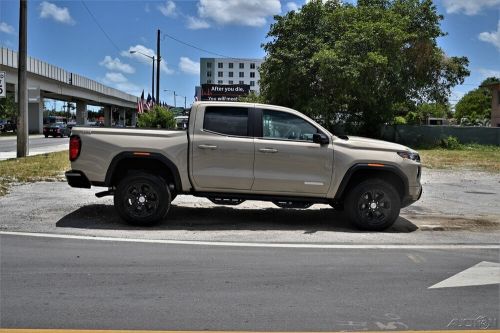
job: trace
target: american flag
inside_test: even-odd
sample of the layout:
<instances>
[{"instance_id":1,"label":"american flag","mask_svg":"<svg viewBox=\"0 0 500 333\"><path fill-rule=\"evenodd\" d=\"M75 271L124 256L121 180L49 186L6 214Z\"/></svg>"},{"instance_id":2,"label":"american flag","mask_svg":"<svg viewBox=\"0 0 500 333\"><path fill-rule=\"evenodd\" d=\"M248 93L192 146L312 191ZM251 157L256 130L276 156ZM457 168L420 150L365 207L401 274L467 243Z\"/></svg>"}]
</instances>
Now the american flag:
<instances>
[{"instance_id":1,"label":"american flag","mask_svg":"<svg viewBox=\"0 0 500 333\"><path fill-rule=\"evenodd\" d=\"M138 114L142 114L144 111L144 91L143 89L140 99L138 101L137 106L137 110Z\"/></svg>"},{"instance_id":2,"label":"american flag","mask_svg":"<svg viewBox=\"0 0 500 333\"><path fill-rule=\"evenodd\" d=\"M152 105L152 98L150 94L148 92L148 96L146 101L145 106L147 110L151 109Z\"/></svg>"}]
</instances>

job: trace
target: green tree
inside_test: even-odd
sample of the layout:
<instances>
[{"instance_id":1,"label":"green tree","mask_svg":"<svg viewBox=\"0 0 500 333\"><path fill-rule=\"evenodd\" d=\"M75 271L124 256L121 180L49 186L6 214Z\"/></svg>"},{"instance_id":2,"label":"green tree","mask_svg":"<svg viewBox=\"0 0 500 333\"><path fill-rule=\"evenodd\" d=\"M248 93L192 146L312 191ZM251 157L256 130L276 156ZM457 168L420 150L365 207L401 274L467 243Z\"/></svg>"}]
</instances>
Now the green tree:
<instances>
[{"instance_id":1,"label":"green tree","mask_svg":"<svg viewBox=\"0 0 500 333\"><path fill-rule=\"evenodd\" d=\"M174 114L167 109L158 105L153 107L153 109L143 113L139 115L138 122L139 127L149 128L153 128L176 129L176 122L174 118Z\"/></svg>"},{"instance_id":2,"label":"green tree","mask_svg":"<svg viewBox=\"0 0 500 333\"><path fill-rule=\"evenodd\" d=\"M455 107L455 117L460 124L465 125L473 125L483 123L485 119L491 118L491 107L492 95L490 89L484 86L493 83L500 82L500 78L490 77L483 81L479 87L470 91L459 100Z\"/></svg>"},{"instance_id":3,"label":"green tree","mask_svg":"<svg viewBox=\"0 0 500 333\"><path fill-rule=\"evenodd\" d=\"M441 16L437 14L436 9L431 0L360 0L354 5L336 0L325 1L312 0L299 11L292 11L283 16L276 16L268 34L269 41L262 46L268 55L261 67L261 94L267 102L291 107L300 110L331 128L334 124L342 124L349 130L377 136L380 124L391 122L395 116L409 112L407 106L416 102L434 102L445 103L452 87L462 82L469 73L467 69L468 61L466 57L448 57L437 45L436 38L446 35L440 29Z\"/></svg>"},{"instance_id":4,"label":"green tree","mask_svg":"<svg viewBox=\"0 0 500 333\"><path fill-rule=\"evenodd\" d=\"M427 119L431 117L438 118L451 118L452 114L451 113L451 109L449 104L437 103L421 103L416 106L415 111L408 112L405 117L408 123L413 124L420 124L425 123Z\"/></svg>"},{"instance_id":5,"label":"green tree","mask_svg":"<svg viewBox=\"0 0 500 333\"><path fill-rule=\"evenodd\" d=\"M17 105L15 102L14 96L9 94L4 98L0 98L0 119L16 120L18 112L17 109Z\"/></svg>"}]
</instances>

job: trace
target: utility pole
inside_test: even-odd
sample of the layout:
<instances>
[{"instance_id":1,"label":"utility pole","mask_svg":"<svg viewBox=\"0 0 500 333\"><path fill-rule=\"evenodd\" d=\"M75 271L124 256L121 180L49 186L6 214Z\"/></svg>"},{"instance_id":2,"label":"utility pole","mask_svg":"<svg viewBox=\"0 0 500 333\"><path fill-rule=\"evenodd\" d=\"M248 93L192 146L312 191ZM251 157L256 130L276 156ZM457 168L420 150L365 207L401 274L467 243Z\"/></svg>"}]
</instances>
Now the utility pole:
<instances>
[{"instance_id":1,"label":"utility pole","mask_svg":"<svg viewBox=\"0 0 500 333\"><path fill-rule=\"evenodd\" d=\"M160 50L160 31L158 28L157 33L157 56L156 54L157 60L157 66L156 85L156 103L159 103L160 81L160 63L161 59Z\"/></svg>"},{"instance_id":2,"label":"utility pole","mask_svg":"<svg viewBox=\"0 0 500 333\"><path fill-rule=\"evenodd\" d=\"M155 59L156 58L152 57L152 65L153 63L152 70L152 95L154 96L154 84L155 72L154 74L155 70Z\"/></svg>"},{"instance_id":3,"label":"utility pole","mask_svg":"<svg viewBox=\"0 0 500 333\"><path fill-rule=\"evenodd\" d=\"M20 0L19 35L18 66L18 105L17 132L17 157L26 157L29 153L28 120L28 116L27 75L26 71L27 57L27 0Z\"/></svg>"}]
</instances>

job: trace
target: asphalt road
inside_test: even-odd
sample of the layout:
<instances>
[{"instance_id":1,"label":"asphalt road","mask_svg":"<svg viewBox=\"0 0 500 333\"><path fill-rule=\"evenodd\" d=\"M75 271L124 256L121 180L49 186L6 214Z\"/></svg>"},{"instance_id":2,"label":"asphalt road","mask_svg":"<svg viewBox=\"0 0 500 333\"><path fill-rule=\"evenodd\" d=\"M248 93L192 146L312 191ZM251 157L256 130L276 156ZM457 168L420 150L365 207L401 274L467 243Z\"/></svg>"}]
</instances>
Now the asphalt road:
<instances>
[{"instance_id":1,"label":"asphalt road","mask_svg":"<svg viewBox=\"0 0 500 333\"><path fill-rule=\"evenodd\" d=\"M499 284L490 285L433 289L429 287L482 261L498 262L499 249L412 250L404 249L293 249L151 244L0 235L0 310L0 327L7 328L222 330L296 331L414 329L453 329L470 318L488 320L489 328L498 328L499 306Z\"/></svg>"},{"instance_id":2,"label":"asphalt road","mask_svg":"<svg viewBox=\"0 0 500 333\"><path fill-rule=\"evenodd\" d=\"M30 136L29 141L29 147L30 155L33 155L46 153L59 151L68 149L69 142L69 138L56 138L50 137L46 138L40 135ZM0 160L16 157L17 145L17 136L10 136L6 137L0 137Z\"/></svg>"}]
</instances>

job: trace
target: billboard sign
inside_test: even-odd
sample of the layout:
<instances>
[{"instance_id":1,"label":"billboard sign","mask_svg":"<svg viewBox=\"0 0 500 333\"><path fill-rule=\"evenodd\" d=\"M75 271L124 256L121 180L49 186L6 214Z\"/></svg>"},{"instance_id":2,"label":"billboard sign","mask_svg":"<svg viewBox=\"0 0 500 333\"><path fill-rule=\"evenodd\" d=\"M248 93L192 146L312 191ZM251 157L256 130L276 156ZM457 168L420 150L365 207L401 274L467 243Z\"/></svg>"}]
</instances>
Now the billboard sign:
<instances>
[{"instance_id":1,"label":"billboard sign","mask_svg":"<svg viewBox=\"0 0 500 333\"><path fill-rule=\"evenodd\" d=\"M204 101L231 101L229 102L238 101L239 97L248 95L250 91L250 86L242 84L232 85L203 84L202 83L201 90L201 100Z\"/></svg>"}]
</instances>

